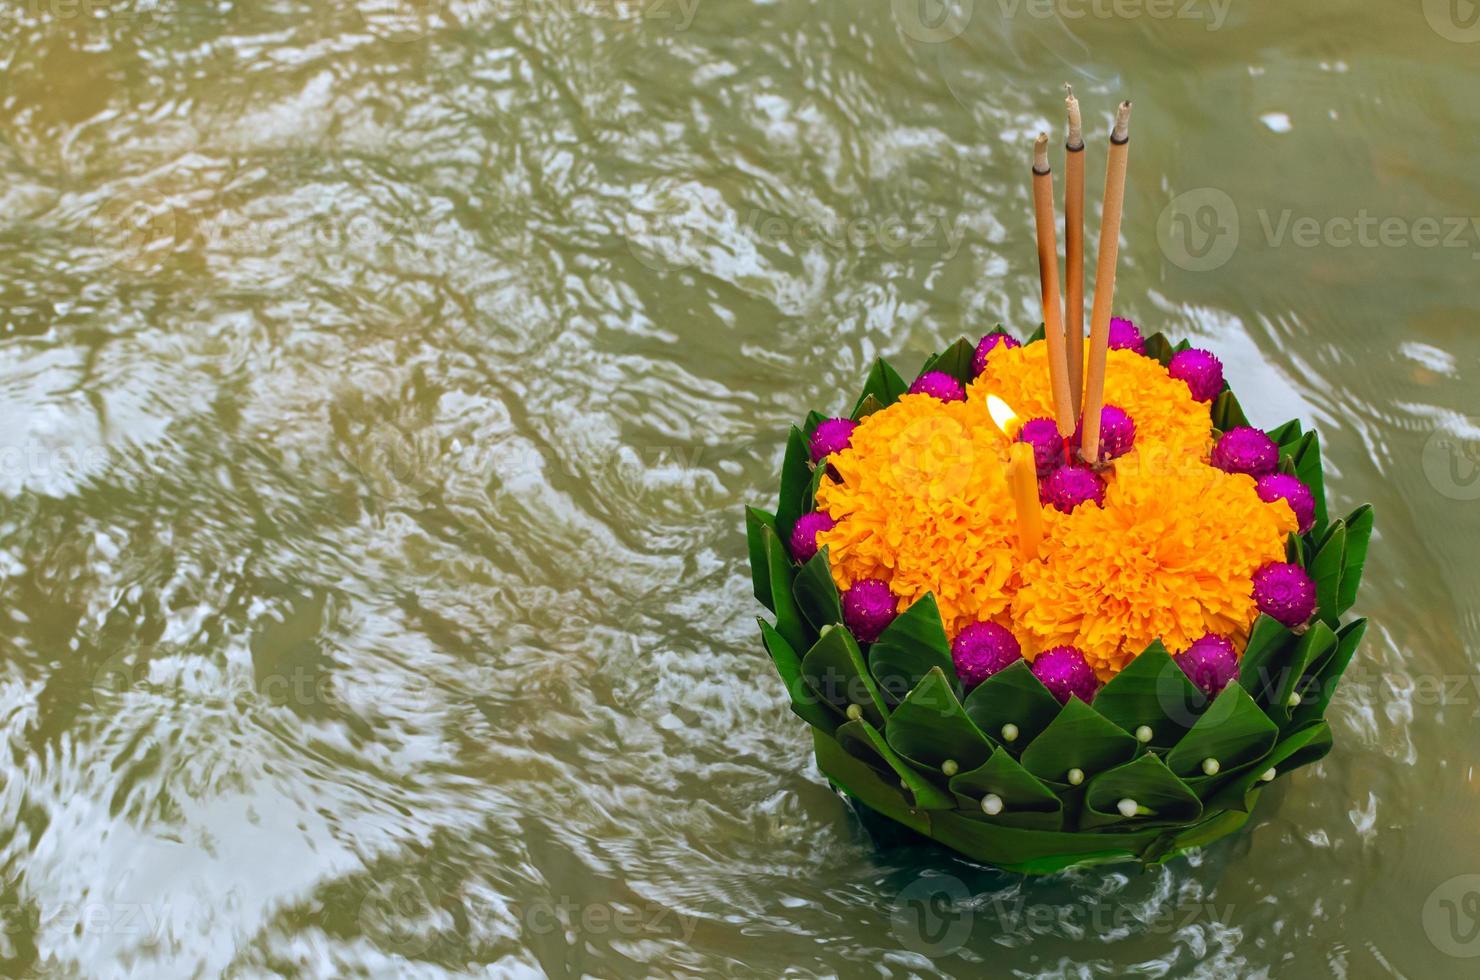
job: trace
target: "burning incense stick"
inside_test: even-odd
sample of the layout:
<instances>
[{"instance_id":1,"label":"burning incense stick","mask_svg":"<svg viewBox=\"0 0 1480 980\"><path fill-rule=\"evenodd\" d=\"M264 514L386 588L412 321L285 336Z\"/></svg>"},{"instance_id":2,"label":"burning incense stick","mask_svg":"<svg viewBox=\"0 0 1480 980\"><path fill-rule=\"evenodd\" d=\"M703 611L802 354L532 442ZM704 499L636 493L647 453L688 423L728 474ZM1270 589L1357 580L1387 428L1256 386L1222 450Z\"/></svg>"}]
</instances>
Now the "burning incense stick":
<instances>
[{"instance_id":1,"label":"burning incense stick","mask_svg":"<svg viewBox=\"0 0 1480 980\"><path fill-rule=\"evenodd\" d=\"M1083 435L1080 452L1090 465L1098 462L1109 326L1113 299L1128 154L1128 126L1131 102L1120 103L1111 137L1104 194L1103 215L1098 247L1096 280L1091 318L1090 348L1083 411Z\"/></svg>"},{"instance_id":2,"label":"burning incense stick","mask_svg":"<svg viewBox=\"0 0 1480 980\"><path fill-rule=\"evenodd\" d=\"M1066 84L1067 95L1068 133L1066 145L1065 235L1066 251L1065 316L1066 354L1072 412L1077 415L1082 407L1082 378L1084 366L1083 248L1084 244L1084 149L1080 109L1071 87Z\"/></svg>"},{"instance_id":3,"label":"burning incense stick","mask_svg":"<svg viewBox=\"0 0 1480 980\"><path fill-rule=\"evenodd\" d=\"M1056 423L1061 436L1068 438L1075 428L1075 416L1071 405L1058 270L1057 246L1055 237L1052 180L1047 154L1048 135L1042 132L1036 140L1032 180L1039 259L1043 316Z\"/></svg>"},{"instance_id":4,"label":"burning incense stick","mask_svg":"<svg viewBox=\"0 0 1480 980\"><path fill-rule=\"evenodd\" d=\"M1020 556L1030 561L1038 558L1044 531L1033 446L1020 442L1011 445L1008 474L1010 488L1014 501L1016 512Z\"/></svg>"}]
</instances>

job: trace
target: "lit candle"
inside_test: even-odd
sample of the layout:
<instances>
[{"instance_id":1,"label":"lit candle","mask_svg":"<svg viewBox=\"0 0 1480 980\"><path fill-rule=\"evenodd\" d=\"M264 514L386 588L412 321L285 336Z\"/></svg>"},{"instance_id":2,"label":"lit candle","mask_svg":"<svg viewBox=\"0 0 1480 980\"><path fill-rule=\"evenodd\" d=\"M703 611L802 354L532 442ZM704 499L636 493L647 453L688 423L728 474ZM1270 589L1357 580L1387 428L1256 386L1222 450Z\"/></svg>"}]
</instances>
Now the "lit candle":
<instances>
[{"instance_id":1,"label":"lit candle","mask_svg":"<svg viewBox=\"0 0 1480 980\"><path fill-rule=\"evenodd\" d=\"M1131 103L1121 102L1112 132L1107 167L1091 323L1089 359L1085 382L1081 452L1090 465L1098 462L1109 330L1114 289L1128 152L1128 125Z\"/></svg>"},{"instance_id":2,"label":"lit candle","mask_svg":"<svg viewBox=\"0 0 1480 980\"><path fill-rule=\"evenodd\" d=\"M1006 402L995 394L988 394L986 401L988 412L995 425L1010 439L1014 439L1023 426L1016 414Z\"/></svg>"},{"instance_id":3,"label":"lit candle","mask_svg":"<svg viewBox=\"0 0 1480 980\"><path fill-rule=\"evenodd\" d=\"M1040 133L1035 145L1032 183L1040 270L1041 299L1056 424L1062 437L1068 438L1074 430L1076 419L1071 405L1063 320L1062 299L1059 286L1056 235L1054 224L1052 178L1047 155L1047 133Z\"/></svg>"},{"instance_id":4,"label":"lit candle","mask_svg":"<svg viewBox=\"0 0 1480 980\"><path fill-rule=\"evenodd\" d=\"M1041 503L1039 497L1036 467L1033 448L1025 443L1015 443L1010 447L1009 481L1016 509L1020 555L1026 560L1037 560L1044 532Z\"/></svg>"}]
</instances>

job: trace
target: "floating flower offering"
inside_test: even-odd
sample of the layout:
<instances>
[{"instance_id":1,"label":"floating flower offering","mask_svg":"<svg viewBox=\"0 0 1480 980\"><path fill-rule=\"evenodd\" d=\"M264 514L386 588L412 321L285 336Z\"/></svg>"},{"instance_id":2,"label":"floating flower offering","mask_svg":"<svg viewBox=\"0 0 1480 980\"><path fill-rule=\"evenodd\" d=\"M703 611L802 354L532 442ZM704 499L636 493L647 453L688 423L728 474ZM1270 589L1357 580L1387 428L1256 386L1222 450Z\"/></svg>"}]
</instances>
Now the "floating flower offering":
<instances>
[{"instance_id":1,"label":"floating flower offering","mask_svg":"<svg viewBox=\"0 0 1480 980\"><path fill-rule=\"evenodd\" d=\"M1321 758L1333 745L1323 712L1366 627L1343 618L1356 599L1373 520L1370 506L1329 520L1318 437L1294 420L1265 431L1249 423L1214 354L1110 316L1130 110L1123 103L1112 132L1100 253L1088 338L1080 334L1084 310L1062 310L1045 137L1035 147L1033 177L1045 327L1023 342L999 327L929 358L911 383L879 359L847 416L813 414L790 434L775 513L748 508L747 529L756 596L776 617L760 629L797 714L811 726L820 770L861 809L881 815L978 860L1030 874L1121 859L1153 863L1237 830L1270 779ZM1082 149L1075 105L1070 141L1070 218L1082 221ZM1066 289L1073 303L1083 298L1082 230L1069 222Z\"/></svg>"}]
</instances>

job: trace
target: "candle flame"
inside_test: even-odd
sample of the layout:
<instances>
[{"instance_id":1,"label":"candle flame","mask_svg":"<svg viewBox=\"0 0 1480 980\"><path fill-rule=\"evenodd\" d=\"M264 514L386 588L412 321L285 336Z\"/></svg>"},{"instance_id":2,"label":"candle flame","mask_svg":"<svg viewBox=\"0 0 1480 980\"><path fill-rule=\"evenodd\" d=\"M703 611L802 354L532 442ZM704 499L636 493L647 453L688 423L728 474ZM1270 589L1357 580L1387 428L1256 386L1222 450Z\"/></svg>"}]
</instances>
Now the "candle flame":
<instances>
[{"instance_id":1,"label":"candle flame","mask_svg":"<svg viewBox=\"0 0 1480 980\"><path fill-rule=\"evenodd\" d=\"M988 395L986 400L988 412L994 423L1007 437L1014 438L1021 427L1016 414L1006 402L996 395Z\"/></svg>"}]
</instances>

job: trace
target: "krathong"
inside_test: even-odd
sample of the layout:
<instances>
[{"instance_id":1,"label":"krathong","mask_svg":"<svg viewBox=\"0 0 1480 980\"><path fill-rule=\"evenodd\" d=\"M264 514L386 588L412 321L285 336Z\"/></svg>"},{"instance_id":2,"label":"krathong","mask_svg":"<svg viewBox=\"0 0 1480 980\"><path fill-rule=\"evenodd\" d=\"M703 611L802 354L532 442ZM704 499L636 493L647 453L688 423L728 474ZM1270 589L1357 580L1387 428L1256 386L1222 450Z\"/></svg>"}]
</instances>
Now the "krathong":
<instances>
[{"instance_id":1,"label":"krathong","mask_svg":"<svg viewBox=\"0 0 1480 980\"><path fill-rule=\"evenodd\" d=\"M880 358L845 417L813 413L789 434L775 513L748 508L747 533L756 597L775 617L760 630L796 712L811 728L819 769L870 821L882 816L982 862L1032 874L1124 859L1152 863L1229 834L1243 825L1268 781L1325 756L1333 742L1323 714L1366 626L1344 617L1355 601L1374 519L1369 505L1332 521L1328 513L1318 436L1293 420L1265 431L1250 424L1215 355L1110 315L1128 139L1129 104L1122 104L1112 132L1099 260L1087 339L1083 325L1082 186L1083 147L1071 93L1067 293L1080 309L1062 312L1045 139L1034 146L1033 184L1045 326L1022 342L1000 327L929 357L911 383Z\"/></svg>"}]
</instances>

